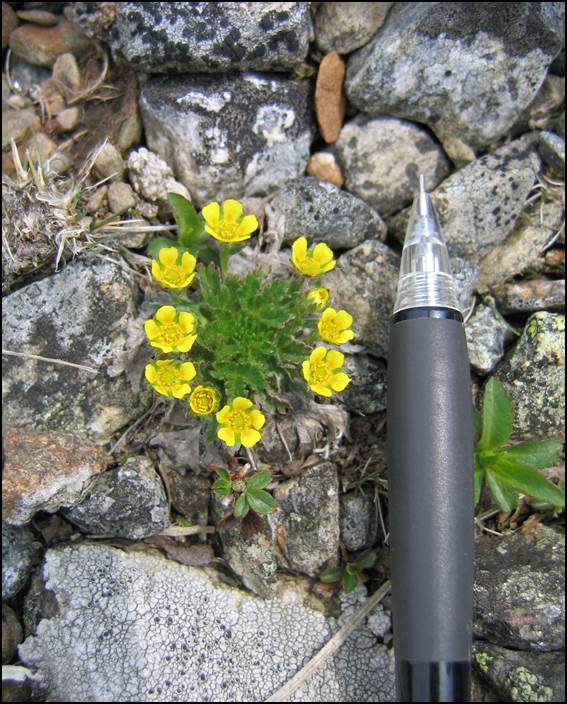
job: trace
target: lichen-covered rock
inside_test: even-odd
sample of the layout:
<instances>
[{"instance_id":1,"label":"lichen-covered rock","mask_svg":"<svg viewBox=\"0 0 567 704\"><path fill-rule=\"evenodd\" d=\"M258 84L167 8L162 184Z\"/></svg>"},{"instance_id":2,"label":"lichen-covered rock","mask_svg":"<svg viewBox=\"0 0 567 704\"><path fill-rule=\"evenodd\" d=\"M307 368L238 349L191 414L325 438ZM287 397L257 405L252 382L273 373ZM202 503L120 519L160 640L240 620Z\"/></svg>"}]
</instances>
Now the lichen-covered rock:
<instances>
[{"instance_id":1,"label":"lichen-covered rock","mask_svg":"<svg viewBox=\"0 0 567 704\"><path fill-rule=\"evenodd\" d=\"M164 2L160 3L124 2L113 4L109 10L107 3L77 2L72 5L73 16L90 36L94 35L108 42L115 56L125 60L133 67L145 73L227 73L241 70L290 71L306 58L313 29L308 2L198 2L189 4L185 2Z\"/></svg>"},{"instance_id":2,"label":"lichen-covered rock","mask_svg":"<svg viewBox=\"0 0 567 704\"><path fill-rule=\"evenodd\" d=\"M17 651L17 646L23 639L23 630L21 625L18 620L16 613L6 604L2 604L2 665L10 663Z\"/></svg>"},{"instance_id":3,"label":"lichen-covered rock","mask_svg":"<svg viewBox=\"0 0 567 704\"><path fill-rule=\"evenodd\" d=\"M494 297L499 310L505 314L527 312L532 312L540 310L565 310L565 280L535 278L529 280L504 284L494 289Z\"/></svg>"},{"instance_id":4,"label":"lichen-covered rock","mask_svg":"<svg viewBox=\"0 0 567 704\"><path fill-rule=\"evenodd\" d=\"M369 355L346 353L344 367L351 380L346 389L337 396L338 401L353 413L368 415L386 410L387 370L383 362Z\"/></svg>"},{"instance_id":5,"label":"lichen-covered rock","mask_svg":"<svg viewBox=\"0 0 567 704\"><path fill-rule=\"evenodd\" d=\"M496 539L492 536L481 536L476 545L475 605L474 632L476 636L493 643L522 650L548 651L561 649L564 643L565 611L563 583L564 577L565 537L561 531L540 524L537 530L527 535L515 533Z\"/></svg>"},{"instance_id":6,"label":"lichen-covered rock","mask_svg":"<svg viewBox=\"0 0 567 704\"><path fill-rule=\"evenodd\" d=\"M427 124L444 143L454 138L474 148L483 148L507 133L521 113L534 98L546 75L549 66L562 47L564 3L530 3L502 6L496 14L492 6L482 3L447 4L443 3L399 3L393 7L380 31L373 40L350 58L347 70L346 95L357 108L370 115L387 114Z\"/></svg>"},{"instance_id":7,"label":"lichen-covered rock","mask_svg":"<svg viewBox=\"0 0 567 704\"><path fill-rule=\"evenodd\" d=\"M357 551L371 546L376 536L377 524L377 514L374 502L370 496L364 493L350 492L340 496L340 519L341 539L346 549L350 551Z\"/></svg>"},{"instance_id":8,"label":"lichen-covered rock","mask_svg":"<svg viewBox=\"0 0 567 704\"><path fill-rule=\"evenodd\" d=\"M340 54L348 54L367 43L382 25L393 2L323 2L318 4L315 17L315 36L318 47L325 52L335 51Z\"/></svg>"},{"instance_id":9,"label":"lichen-covered rock","mask_svg":"<svg viewBox=\"0 0 567 704\"><path fill-rule=\"evenodd\" d=\"M173 172L169 165L157 155L144 147L140 147L129 154L127 162L127 167L129 179L137 193L149 202L156 203L163 208L169 208L167 196L169 192L177 193L191 200L186 188L174 178Z\"/></svg>"},{"instance_id":10,"label":"lichen-covered rock","mask_svg":"<svg viewBox=\"0 0 567 704\"><path fill-rule=\"evenodd\" d=\"M496 376L503 384L512 401L515 413L514 430L518 435L535 437L542 436L564 436L565 416L565 316L541 311L534 314L529 318L519 341L512 354L497 367Z\"/></svg>"},{"instance_id":11,"label":"lichen-covered rock","mask_svg":"<svg viewBox=\"0 0 567 704\"><path fill-rule=\"evenodd\" d=\"M140 456L128 458L124 464L101 475L97 478L84 499L74 507L63 511L66 518L86 533L138 540L162 531L169 526L169 515L167 498L161 480L155 471L152 463L147 457Z\"/></svg>"},{"instance_id":12,"label":"lichen-covered rock","mask_svg":"<svg viewBox=\"0 0 567 704\"><path fill-rule=\"evenodd\" d=\"M211 482L210 478L191 475L184 476L173 470L168 472L161 466L161 472L167 476L167 483L170 493L172 506L177 512L195 524L206 525L208 521L208 507L211 495Z\"/></svg>"},{"instance_id":13,"label":"lichen-covered rock","mask_svg":"<svg viewBox=\"0 0 567 704\"><path fill-rule=\"evenodd\" d=\"M269 235L278 242L291 243L299 236L305 236L310 244L317 242L325 242L331 248L352 248L366 239L384 240L386 233L386 227L378 214L363 201L327 182L310 177L304 177L289 182L279 189L275 196L266 207L266 213L268 220Z\"/></svg>"},{"instance_id":14,"label":"lichen-covered rock","mask_svg":"<svg viewBox=\"0 0 567 704\"><path fill-rule=\"evenodd\" d=\"M46 680L51 698L66 701L168 701L177 699L204 701L263 701L281 687L322 647L337 627L335 622L310 609L288 592L285 604L276 599L264 601L214 581L213 575L153 555L123 552L107 545L86 545L49 550L43 572L49 589L54 592L60 607L60 615L40 623L36 636L30 637L18 648L23 662L38 669ZM324 691L326 699L337 701L393 701L393 658L363 625L292 697L292 701L318 701Z\"/></svg>"},{"instance_id":15,"label":"lichen-covered rock","mask_svg":"<svg viewBox=\"0 0 567 704\"><path fill-rule=\"evenodd\" d=\"M469 308L479 281L480 271L479 265L466 259L456 256L452 256L450 262L451 271L455 284L457 300L459 305L459 309L463 312Z\"/></svg>"},{"instance_id":16,"label":"lichen-covered rock","mask_svg":"<svg viewBox=\"0 0 567 704\"><path fill-rule=\"evenodd\" d=\"M134 380L127 377L126 354L131 352L127 326L135 318L138 295L134 282L119 264L101 260L77 260L66 265L60 272L24 287L4 298L4 314L2 324L4 349L87 366L91 371L27 357L4 357L3 375L4 421L13 426L50 430L88 437L100 444L107 442L113 433L141 414L149 398L140 398Z\"/></svg>"},{"instance_id":17,"label":"lichen-covered rock","mask_svg":"<svg viewBox=\"0 0 567 704\"><path fill-rule=\"evenodd\" d=\"M389 346L389 323L395 300L399 275L399 256L385 245L375 240L367 240L338 258L336 268L323 277L323 285L329 288L334 309L346 309L353 317L353 329L358 344L364 344L369 352L377 357L386 357Z\"/></svg>"},{"instance_id":18,"label":"lichen-covered rock","mask_svg":"<svg viewBox=\"0 0 567 704\"><path fill-rule=\"evenodd\" d=\"M63 506L71 506L80 501L95 476L105 470L109 460L107 454L93 442L73 436L49 432L39 432L29 428L13 428L6 433L4 444L4 469L2 479L2 511L4 520L11 524L21 525L29 522L37 511L53 513Z\"/></svg>"},{"instance_id":19,"label":"lichen-covered rock","mask_svg":"<svg viewBox=\"0 0 567 704\"><path fill-rule=\"evenodd\" d=\"M31 573L40 550L40 543L36 541L33 532L26 526L13 526L2 522L2 599L9 599L17 595L20 590L24 587Z\"/></svg>"},{"instance_id":20,"label":"lichen-covered rock","mask_svg":"<svg viewBox=\"0 0 567 704\"><path fill-rule=\"evenodd\" d=\"M485 642L476 642L473 646L473 664L483 681L489 684L499 695L499 699L490 699L490 701L533 702L560 702L565 700L565 657L563 652L543 653L533 653L511 650Z\"/></svg>"},{"instance_id":21,"label":"lichen-covered rock","mask_svg":"<svg viewBox=\"0 0 567 704\"><path fill-rule=\"evenodd\" d=\"M480 374L485 375L491 371L504 355L506 342L512 338L513 334L509 325L502 319L497 317L492 309L485 305L479 305L472 316L466 323L465 328L468 352L471 365Z\"/></svg>"},{"instance_id":22,"label":"lichen-covered rock","mask_svg":"<svg viewBox=\"0 0 567 704\"><path fill-rule=\"evenodd\" d=\"M429 192L438 186L450 173L450 165L441 148L422 127L400 119L385 117L372 118L365 115L357 115L354 119L345 124L335 145L338 161L345 179L345 188L365 201L382 215L388 215L398 211L412 201L418 188L419 175L424 173Z\"/></svg>"},{"instance_id":23,"label":"lichen-covered rock","mask_svg":"<svg viewBox=\"0 0 567 704\"><path fill-rule=\"evenodd\" d=\"M516 140L476 160L449 176L430 196L436 208L451 257L460 256L476 263L493 248L503 242L514 227L537 177L540 161L533 147L533 138L529 136ZM389 231L402 242L410 214L408 208L398 215L389 226Z\"/></svg>"},{"instance_id":24,"label":"lichen-covered rock","mask_svg":"<svg viewBox=\"0 0 567 704\"><path fill-rule=\"evenodd\" d=\"M563 175L565 171L565 139L559 135L549 131L545 131L540 134L539 147L539 152L544 162L559 175Z\"/></svg>"},{"instance_id":25,"label":"lichen-covered rock","mask_svg":"<svg viewBox=\"0 0 567 704\"><path fill-rule=\"evenodd\" d=\"M201 206L212 200L241 197L245 195L266 195L288 180L302 175L306 166L314 130L309 82L282 77L247 73L215 77L195 76L152 78L144 85L141 95L141 109L148 146L172 166L177 176L188 189L195 204Z\"/></svg>"}]
</instances>

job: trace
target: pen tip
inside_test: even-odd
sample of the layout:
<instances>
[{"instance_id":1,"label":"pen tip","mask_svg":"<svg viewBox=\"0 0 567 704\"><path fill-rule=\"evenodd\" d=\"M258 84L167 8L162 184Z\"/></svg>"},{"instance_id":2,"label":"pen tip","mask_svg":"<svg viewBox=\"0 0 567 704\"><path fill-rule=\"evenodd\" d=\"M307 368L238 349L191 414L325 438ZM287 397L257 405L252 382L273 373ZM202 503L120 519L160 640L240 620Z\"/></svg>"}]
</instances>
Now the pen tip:
<instances>
[{"instance_id":1,"label":"pen tip","mask_svg":"<svg viewBox=\"0 0 567 704\"><path fill-rule=\"evenodd\" d=\"M416 199L417 211L418 215L427 216L431 216L433 209L430 197L426 189L425 174L420 174L419 179L419 191Z\"/></svg>"},{"instance_id":2,"label":"pen tip","mask_svg":"<svg viewBox=\"0 0 567 704\"><path fill-rule=\"evenodd\" d=\"M427 193L426 188L426 179L424 174L420 174L419 179L419 194L423 194Z\"/></svg>"}]
</instances>

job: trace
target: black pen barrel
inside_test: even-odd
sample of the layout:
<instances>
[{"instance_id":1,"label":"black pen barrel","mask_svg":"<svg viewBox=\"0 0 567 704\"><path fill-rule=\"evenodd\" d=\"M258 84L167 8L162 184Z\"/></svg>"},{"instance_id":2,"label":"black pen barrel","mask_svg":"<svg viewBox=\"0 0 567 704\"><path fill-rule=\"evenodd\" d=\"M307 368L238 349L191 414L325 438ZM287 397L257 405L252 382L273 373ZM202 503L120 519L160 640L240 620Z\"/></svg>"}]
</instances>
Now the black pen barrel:
<instances>
[{"instance_id":1,"label":"black pen barrel","mask_svg":"<svg viewBox=\"0 0 567 704\"><path fill-rule=\"evenodd\" d=\"M473 433L470 371L463 325L459 319L426 316L413 318L403 315L392 323L388 372L388 464L391 578L392 584L394 641L398 695L400 701L470 701L470 663L472 640L473 556L474 546Z\"/></svg>"}]
</instances>

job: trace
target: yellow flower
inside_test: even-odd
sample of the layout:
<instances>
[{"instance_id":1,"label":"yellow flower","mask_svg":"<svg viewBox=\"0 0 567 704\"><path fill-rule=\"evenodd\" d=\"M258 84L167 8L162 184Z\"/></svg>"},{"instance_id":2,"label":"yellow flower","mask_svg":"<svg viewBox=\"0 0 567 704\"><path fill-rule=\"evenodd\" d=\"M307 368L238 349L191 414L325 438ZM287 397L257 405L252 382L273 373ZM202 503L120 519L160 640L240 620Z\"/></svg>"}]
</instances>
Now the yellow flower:
<instances>
[{"instance_id":1,"label":"yellow flower","mask_svg":"<svg viewBox=\"0 0 567 704\"><path fill-rule=\"evenodd\" d=\"M190 362L181 362L169 359L153 361L145 366L145 376L148 382L152 385L156 392L164 396L180 399L189 394L191 389L189 383L196 375L196 371L194 365Z\"/></svg>"},{"instance_id":2,"label":"yellow flower","mask_svg":"<svg viewBox=\"0 0 567 704\"><path fill-rule=\"evenodd\" d=\"M188 352L198 336L194 334L195 318L190 312L177 312L173 306L167 305L159 308L153 318L144 323L144 328L151 345L165 353L174 352Z\"/></svg>"},{"instance_id":3,"label":"yellow flower","mask_svg":"<svg viewBox=\"0 0 567 704\"><path fill-rule=\"evenodd\" d=\"M155 280L159 282L163 287L173 289L183 288L189 285L192 281L195 274L196 258L188 252L180 253L176 247L168 247L159 249L158 258L159 261L152 260L152 274Z\"/></svg>"},{"instance_id":4,"label":"yellow flower","mask_svg":"<svg viewBox=\"0 0 567 704\"><path fill-rule=\"evenodd\" d=\"M249 448L256 444L261 438L259 431L263 426L265 422L265 418L263 414L255 408L250 400L242 397L236 397L231 404L224 406L216 415L217 422L222 426L218 431L217 435L226 444L231 447L237 443L241 443L245 447Z\"/></svg>"},{"instance_id":5,"label":"yellow flower","mask_svg":"<svg viewBox=\"0 0 567 704\"><path fill-rule=\"evenodd\" d=\"M328 304L330 297L330 291L326 288L321 287L319 288L310 289L306 294L307 299L314 304L319 308L324 308Z\"/></svg>"},{"instance_id":6,"label":"yellow flower","mask_svg":"<svg viewBox=\"0 0 567 704\"><path fill-rule=\"evenodd\" d=\"M302 363L303 373L310 389L321 396L330 397L335 392L344 390L351 380L342 370L342 366L344 362L344 355L336 350L328 350L324 347L318 347L311 353L310 358Z\"/></svg>"},{"instance_id":7,"label":"yellow flower","mask_svg":"<svg viewBox=\"0 0 567 704\"><path fill-rule=\"evenodd\" d=\"M329 306L323 313L317 325L321 339L326 342L339 345L349 341L354 337L353 331L348 329L353 321L352 316L347 312L343 310L338 312Z\"/></svg>"},{"instance_id":8,"label":"yellow flower","mask_svg":"<svg viewBox=\"0 0 567 704\"><path fill-rule=\"evenodd\" d=\"M224 243L235 244L250 238L250 236L258 227L258 222L256 216L252 215L243 215L243 206L239 201L232 199L228 199L223 202L222 209L218 202L212 202L203 207L201 213L205 221L205 231L216 239Z\"/></svg>"},{"instance_id":9,"label":"yellow flower","mask_svg":"<svg viewBox=\"0 0 567 704\"><path fill-rule=\"evenodd\" d=\"M307 250L307 239L304 237L300 237L293 242L291 260L294 265L302 274L312 277L318 276L333 269L336 264L332 250L324 243L320 243Z\"/></svg>"},{"instance_id":10,"label":"yellow flower","mask_svg":"<svg viewBox=\"0 0 567 704\"><path fill-rule=\"evenodd\" d=\"M214 388L206 386L200 385L193 390L189 399L189 406L192 412L197 415L211 415L216 409L220 399L220 395Z\"/></svg>"}]
</instances>

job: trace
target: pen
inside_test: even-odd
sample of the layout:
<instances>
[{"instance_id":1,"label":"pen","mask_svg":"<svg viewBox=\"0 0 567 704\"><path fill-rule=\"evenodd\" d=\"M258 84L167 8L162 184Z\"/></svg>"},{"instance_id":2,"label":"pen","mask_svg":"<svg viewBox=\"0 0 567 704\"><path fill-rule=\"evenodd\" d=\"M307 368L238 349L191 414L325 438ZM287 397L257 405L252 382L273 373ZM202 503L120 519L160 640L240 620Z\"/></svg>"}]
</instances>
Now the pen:
<instances>
[{"instance_id":1,"label":"pen","mask_svg":"<svg viewBox=\"0 0 567 704\"><path fill-rule=\"evenodd\" d=\"M472 638L473 561L474 545L473 443L472 403L469 366L462 315L459 309L447 251L436 214L422 175L410 218L402 254L398 292L391 323L387 406L390 554L396 682L399 701L442 702L470 701L470 665Z\"/></svg>"}]
</instances>

